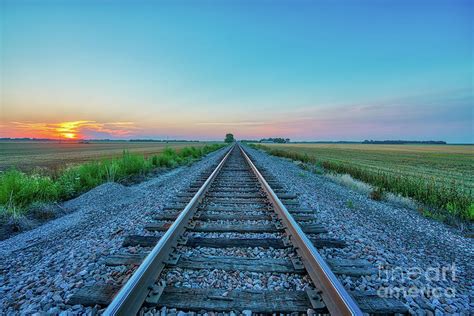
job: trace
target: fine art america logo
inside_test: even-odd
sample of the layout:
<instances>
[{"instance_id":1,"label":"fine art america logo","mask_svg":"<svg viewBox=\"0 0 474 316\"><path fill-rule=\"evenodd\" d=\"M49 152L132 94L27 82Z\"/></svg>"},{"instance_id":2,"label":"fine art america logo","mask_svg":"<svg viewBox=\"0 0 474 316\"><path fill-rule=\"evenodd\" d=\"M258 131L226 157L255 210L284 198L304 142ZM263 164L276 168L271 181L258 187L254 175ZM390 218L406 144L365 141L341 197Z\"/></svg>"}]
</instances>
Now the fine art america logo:
<instances>
[{"instance_id":1,"label":"fine art america logo","mask_svg":"<svg viewBox=\"0 0 474 316\"><path fill-rule=\"evenodd\" d=\"M431 267L424 269L417 267L406 269L399 267L392 267L388 268L383 266L379 266L378 273L378 279L382 285L378 288L377 293L380 297L389 298L411 297L412 298L419 297L434 298L438 299L442 297L449 298L455 297L457 290L453 287L445 287L437 286L441 283L445 284L449 281L456 281L456 267L454 263L452 265L435 267ZM395 283L399 286L391 285ZM421 282L412 282L417 280Z\"/></svg>"}]
</instances>

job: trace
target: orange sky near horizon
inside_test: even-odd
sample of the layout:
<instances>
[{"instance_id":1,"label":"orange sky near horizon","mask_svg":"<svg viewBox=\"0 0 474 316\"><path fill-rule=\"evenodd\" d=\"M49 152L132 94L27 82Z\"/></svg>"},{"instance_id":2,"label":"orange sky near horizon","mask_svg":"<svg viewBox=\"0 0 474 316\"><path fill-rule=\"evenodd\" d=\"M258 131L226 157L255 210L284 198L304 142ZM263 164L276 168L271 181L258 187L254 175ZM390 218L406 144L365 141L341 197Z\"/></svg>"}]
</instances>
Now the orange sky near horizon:
<instances>
[{"instance_id":1,"label":"orange sky near horizon","mask_svg":"<svg viewBox=\"0 0 474 316\"><path fill-rule=\"evenodd\" d=\"M261 137L292 136L298 130L292 121L271 120L267 121L221 121L197 122L182 118L182 121L170 120L154 122L138 123L125 121L111 122L100 122L92 120L84 120L57 122L18 121L0 122L0 137L9 138L25 138L74 140L89 139L177 139L202 140L218 140L223 139L226 133L232 133L240 139L252 139L253 135L261 135ZM313 126L313 130L320 127ZM298 120L297 125L302 125Z\"/></svg>"},{"instance_id":2,"label":"orange sky near horizon","mask_svg":"<svg viewBox=\"0 0 474 316\"><path fill-rule=\"evenodd\" d=\"M94 138L95 133L107 135L114 138L121 138L129 136L136 128L134 122L112 122L102 123L94 121L81 120L79 121L70 121L54 123L46 123L26 121L27 122L10 122L7 124L0 125L2 129L0 133L0 137L23 138L42 138L57 139L74 140L88 138Z\"/></svg>"}]
</instances>

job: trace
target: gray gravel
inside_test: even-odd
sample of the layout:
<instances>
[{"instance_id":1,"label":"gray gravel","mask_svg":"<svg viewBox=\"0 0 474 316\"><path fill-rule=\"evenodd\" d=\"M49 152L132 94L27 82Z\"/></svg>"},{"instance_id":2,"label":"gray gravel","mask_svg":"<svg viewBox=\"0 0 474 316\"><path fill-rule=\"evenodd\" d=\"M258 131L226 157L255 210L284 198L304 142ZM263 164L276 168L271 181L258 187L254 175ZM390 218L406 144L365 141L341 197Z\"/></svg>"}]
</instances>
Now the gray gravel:
<instances>
[{"instance_id":1,"label":"gray gravel","mask_svg":"<svg viewBox=\"0 0 474 316\"><path fill-rule=\"evenodd\" d=\"M110 254L122 252L121 246L124 236L131 234L151 234L143 229L144 224L151 219L151 214L155 213L172 200L178 192L182 192L199 174L216 161L222 150L209 155L204 159L189 166L177 168L142 183L128 187L115 183L104 184L75 199L65 203L63 207L73 213L50 222L42 226L0 242L0 315L33 314L40 311L56 315L63 311L61 315L72 314L91 314L97 309L66 305L67 300L78 288L98 282L119 284L126 281L130 274L124 267L106 267L103 263L103 258ZM140 247L129 247L128 252L141 252Z\"/></svg>"},{"instance_id":2,"label":"gray gravel","mask_svg":"<svg viewBox=\"0 0 474 316\"><path fill-rule=\"evenodd\" d=\"M243 271L227 271L219 269L209 269L193 270L187 269L175 268L173 269L165 269L161 275L161 280L165 281L168 286L172 286L188 288L207 288L231 290L239 289L240 290L303 290L310 286L311 281L307 275L303 275L287 273L263 273Z\"/></svg>"},{"instance_id":3,"label":"gray gravel","mask_svg":"<svg viewBox=\"0 0 474 316\"><path fill-rule=\"evenodd\" d=\"M185 236L199 237L216 238L223 238L250 239L254 239L275 238L283 238L283 234L279 233L243 233L225 232L221 233L211 232L187 232L186 231Z\"/></svg>"},{"instance_id":4,"label":"gray gravel","mask_svg":"<svg viewBox=\"0 0 474 316\"><path fill-rule=\"evenodd\" d=\"M460 314L465 315L474 314L474 280L473 276L474 246L472 239L466 238L458 231L441 223L423 217L414 210L384 202L374 201L364 195L332 181L327 177L304 171L291 161L271 156L258 150L247 148L257 166L265 167L276 179L285 179L281 182L291 192L299 194L299 199L303 207L315 209L317 219L329 229L327 236L347 240L348 247L341 249L324 249L320 251L325 258L335 258L366 259L379 269L379 273L367 277L355 278L343 276L338 277L346 287L352 290L375 291L389 297L397 297L410 308L410 313L424 315Z\"/></svg>"},{"instance_id":5,"label":"gray gravel","mask_svg":"<svg viewBox=\"0 0 474 316\"><path fill-rule=\"evenodd\" d=\"M182 247L180 250L183 256L191 257L192 256L230 256L250 258L287 258L295 256L294 251L289 248L277 249L272 249L257 247L253 247L243 248L239 247L225 248L218 248L198 247L194 248L188 247Z\"/></svg>"}]
</instances>

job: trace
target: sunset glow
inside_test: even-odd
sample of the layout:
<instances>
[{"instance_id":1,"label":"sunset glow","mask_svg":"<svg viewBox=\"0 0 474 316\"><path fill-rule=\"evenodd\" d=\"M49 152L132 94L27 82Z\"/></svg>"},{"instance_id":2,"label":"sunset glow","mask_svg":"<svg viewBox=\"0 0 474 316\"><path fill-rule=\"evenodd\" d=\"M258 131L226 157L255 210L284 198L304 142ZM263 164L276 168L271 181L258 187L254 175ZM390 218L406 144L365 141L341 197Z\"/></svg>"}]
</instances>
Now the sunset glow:
<instances>
[{"instance_id":1,"label":"sunset glow","mask_svg":"<svg viewBox=\"0 0 474 316\"><path fill-rule=\"evenodd\" d=\"M76 134L72 133L62 133L62 136L65 136L63 137L69 139L73 139L77 138Z\"/></svg>"},{"instance_id":2,"label":"sunset glow","mask_svg":"<svg viewBox=\"0 0 474 316\"><path fill-rule=\"evenodd\" d=\"M213 6L196 1L172 2L165 5L158 1L133 2L129 1L6 1L2 3L0 18L1 47L0 52L0 137L25 137L67 139L118 139L141 138L219 140L229 131L241 139L257 139L265 137L286 137L296 140L431 139L468 143L474 141L473 112L472 8L468 0L362 1L310 1L277 1L271 5L263 1L232 1Z\"/></svg>"},{"instance_id":3,"label":"sunset glow","mask_svg":"<svg viewBox=\"0 0 474 316\"><path fill-rule=\"evenodd\" d=\"M75 122L67 122L59 123L57 128L56 126L56 132L62 137L68 139L75 139L79 137L77 135L78 131L79 127L80 127L85 124L90 123L89 121L77 121Z\"/></svg>"},{"instance_id":4,"label":"sunset glow","mask_svg":"<svg viewBox=\"0 0 474 316\"><path fill-rule=\"evenodd\" d=\"M10 122L6 124L2 124L2 130L1 137L9 137L24 138L22 137L35 138L64 139L72 140L77 139L106 138L123 138L131 135L132 132L136 130L134 123L130 122L105 122L87 121L76 121L53 123L21 122Z\"/></svg>"}]
</instances>

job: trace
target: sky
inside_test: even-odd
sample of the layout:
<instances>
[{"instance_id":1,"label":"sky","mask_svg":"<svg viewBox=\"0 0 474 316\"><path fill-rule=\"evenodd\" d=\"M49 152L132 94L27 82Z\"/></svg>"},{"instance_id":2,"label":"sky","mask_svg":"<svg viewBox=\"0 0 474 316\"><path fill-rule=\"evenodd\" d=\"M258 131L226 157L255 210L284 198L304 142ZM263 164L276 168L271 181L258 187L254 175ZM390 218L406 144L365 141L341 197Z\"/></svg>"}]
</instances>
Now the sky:
<instances>
[{"instance_id":1,"label":"sky","mask_svg":"<svg viewBox=\"0 0 474 316\"><path fill-rule=\"evenodd\" d=\"M473 0L410 0L218 1L80 1L0 0L0 137L105 138L222 139L228 131L238 139L258 139L264 137L283 137L295 140L353 140L378 139L443 140L456 143L473 143L474 71Z\"/></svg>"}]
</instances>

